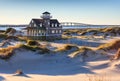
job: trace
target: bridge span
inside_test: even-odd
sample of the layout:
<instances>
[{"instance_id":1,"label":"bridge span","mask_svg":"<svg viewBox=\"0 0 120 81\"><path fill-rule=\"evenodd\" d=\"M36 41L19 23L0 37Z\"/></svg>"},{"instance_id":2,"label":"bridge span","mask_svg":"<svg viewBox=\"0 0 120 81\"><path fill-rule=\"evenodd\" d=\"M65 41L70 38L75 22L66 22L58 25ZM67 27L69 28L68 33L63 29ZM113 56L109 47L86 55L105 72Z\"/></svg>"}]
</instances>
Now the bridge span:
<instances>
[{"instance_id":1,"label":"bridge span","mask_svg":"<svg viewBox=\"0 0 120 81\"><path fill-rule=\"evenodd\" d=\"M74 27L85 26L89 26L90 24L79 23L75 22L61 22L61 25L67 27Z\"/></svg>"}]
</instances>

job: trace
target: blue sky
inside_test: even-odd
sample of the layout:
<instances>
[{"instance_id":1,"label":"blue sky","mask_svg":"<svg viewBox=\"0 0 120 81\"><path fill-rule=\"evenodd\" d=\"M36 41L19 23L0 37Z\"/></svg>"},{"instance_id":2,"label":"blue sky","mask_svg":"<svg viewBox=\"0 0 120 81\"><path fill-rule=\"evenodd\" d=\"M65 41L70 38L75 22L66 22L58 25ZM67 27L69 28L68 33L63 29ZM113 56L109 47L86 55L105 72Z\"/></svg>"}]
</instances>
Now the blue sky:
<instances>
[{"instance_id":1,"label":"blue sky","mask_svg":"<svg viewBox=\"0 0 120 81\"><path fill-rule=\"evenodd\" d=\"M28 24L32 18L40 18L40 15L45 11L49 11L53 17L54 18L58 19L61 22L76 22L92 24L120 24L120 0L0 0L0 24Z\"/></svg>"}]
</instances>

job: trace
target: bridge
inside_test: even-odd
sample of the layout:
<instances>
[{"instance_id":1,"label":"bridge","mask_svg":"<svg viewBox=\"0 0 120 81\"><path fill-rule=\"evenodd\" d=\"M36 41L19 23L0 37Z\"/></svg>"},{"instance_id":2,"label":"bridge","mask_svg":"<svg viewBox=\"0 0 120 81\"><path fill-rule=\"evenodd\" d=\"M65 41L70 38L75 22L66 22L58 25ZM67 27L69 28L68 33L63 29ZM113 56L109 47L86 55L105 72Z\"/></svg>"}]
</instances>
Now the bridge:
<instances>
[{"instance_id":1,"label":"bridge","mask_svg":"<svg viewBox=\"0 0 120 81\"><path fill-rule=\"evenodd\" d=\"M61 24L64 28L64 26L67 27L76 27L85 26L89 26L90 24L79 23L75 22L61 22Z\"/></svg>"}]
</instances>

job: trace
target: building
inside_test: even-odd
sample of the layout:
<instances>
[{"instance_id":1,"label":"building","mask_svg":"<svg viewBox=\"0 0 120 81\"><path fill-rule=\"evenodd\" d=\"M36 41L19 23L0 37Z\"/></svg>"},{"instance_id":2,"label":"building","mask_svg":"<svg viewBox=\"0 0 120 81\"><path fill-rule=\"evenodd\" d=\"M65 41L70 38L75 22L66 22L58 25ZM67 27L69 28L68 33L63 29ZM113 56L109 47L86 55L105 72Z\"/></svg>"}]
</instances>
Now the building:
<instances>
[{"instance_id":1,"label":"building","mask_svg":"<svg viewBox=\"0 0 120 81\"><path fill-rule=\"evenodd\" d=\"M58 38L59 40L62 36L62 27L58 21L57 19L51 19L52 17L49 12L44 12L41 17L41 19L32 19L29 24L27 28L27 37L28 37L36 39L44 39L42 40L56 39Z\"/></svg>"}]
</instances>

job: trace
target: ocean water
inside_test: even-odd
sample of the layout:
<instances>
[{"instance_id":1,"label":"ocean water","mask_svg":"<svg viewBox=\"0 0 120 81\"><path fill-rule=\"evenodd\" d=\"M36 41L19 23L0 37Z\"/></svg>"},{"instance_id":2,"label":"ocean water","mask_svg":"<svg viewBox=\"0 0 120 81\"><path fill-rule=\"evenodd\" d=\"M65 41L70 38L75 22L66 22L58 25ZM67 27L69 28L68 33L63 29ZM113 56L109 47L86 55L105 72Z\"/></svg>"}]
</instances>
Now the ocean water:
<instances>
[{"instance_id":1,"label":"ocean water","mask_svg":"<svg viewBox=\"0 0 120 81\"><path fill-rule=\"evenodd\" d=\"M0 27L0 30L6 30L8 28L13 28L17 30L21 30L26 27Z\"/></svg>"}]
</instances>

